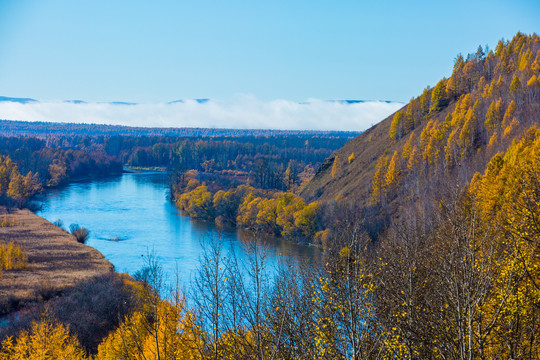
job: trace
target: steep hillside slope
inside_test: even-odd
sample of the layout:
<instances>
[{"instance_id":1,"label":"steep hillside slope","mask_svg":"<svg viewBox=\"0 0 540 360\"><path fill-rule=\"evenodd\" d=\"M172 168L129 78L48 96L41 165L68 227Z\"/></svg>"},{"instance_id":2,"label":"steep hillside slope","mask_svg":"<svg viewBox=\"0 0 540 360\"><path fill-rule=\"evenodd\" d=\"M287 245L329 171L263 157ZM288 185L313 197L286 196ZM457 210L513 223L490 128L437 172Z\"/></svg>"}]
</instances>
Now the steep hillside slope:
<instances>
[{"instance_id":1,"label":"steep hillside slope","mask_svg":"<svg viewBox=\"0 0 540 360\"><path fill-rule=\"evenodd\" d=\"M306 185L301 194L307 201L320 200L327 201L341 199L346 199L350 201L364 199L369 190L378 159L387 152L398 147L398 143L391 142L387 135L392 121L392 115L364 132L357 137L350 141L328 158L323 163L312 180ZM336 157L341 164L341 169L332 177L332 170ZM348 157L354 153L354 159L349 164Z\"/></svg>"},{"instance_id":2,"label":"steep hillside slope","mask_svg":"<svg viewBox=\"0 0 540 360\"><path fill-rule=\"evenodd\" d=\"M477 53L457 57L451 78L440 80L435 87L425 89L421 95L411 100L405 107L351 141L325 161L309 184L304 189L301 194L306 200L345 201L363 206L374 205L393 210L406 199L414 199L441 191L443 187L468 182L476 171L482 171L493 155L504 150L527 129L540 122L540 38L535 34L529 36L519 33L510 41L500 41L495 50L487 53L479 46Z\"/></svg>"}]
</instances>

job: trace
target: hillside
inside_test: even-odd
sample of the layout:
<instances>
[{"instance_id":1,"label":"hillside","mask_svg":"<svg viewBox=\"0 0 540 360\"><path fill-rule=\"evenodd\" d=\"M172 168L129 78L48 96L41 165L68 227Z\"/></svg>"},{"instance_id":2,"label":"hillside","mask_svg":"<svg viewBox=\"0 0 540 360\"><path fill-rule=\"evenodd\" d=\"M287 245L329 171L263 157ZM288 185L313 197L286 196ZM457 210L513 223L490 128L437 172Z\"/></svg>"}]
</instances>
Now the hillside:
<instances>
[{"instance_id":1,"label":"hillside","mask_svg":"<svg viewBox=\"0 0 540 360\"><path fill-rule=\"evenodd\" d=\"M330 201L338 198L353 201L362 198L369 190L369 186L375 170L377 159L387 151L397 146L399 144L393 144L387 137L392 119L392 115L364 132L344 145L341 149L337 150L332 156L326 159L313 178L302 191L301 195L309 201L316 200ZM339 176L332 177L332 167L336 157L340 160L342 167ZM353 152L356 159L349 164L348 158Z\"/></svg>"},{"instance_id":2,"label":"hillside","mask_svg":"<svg viewBox=\"0 0 540 360\"><path fill-rule=\"evenodd\" d=\"M414 199L436 193L449 184L462 184L468 182L476 171L482 171L493 155L507 149L514 139L519 139L523 132L540 121L540 38L535 34L529 36L519 33L510 41L501 40L493 51L479 47L476 53L457 57L451 78L442 78L433 88L426 88L421 95L413 99L400 110L352 140L326 160L311 181L300 194L308 200L341 200L363 206L378 205L393 212L408 199Z\"/></svg>"}]
</instances>

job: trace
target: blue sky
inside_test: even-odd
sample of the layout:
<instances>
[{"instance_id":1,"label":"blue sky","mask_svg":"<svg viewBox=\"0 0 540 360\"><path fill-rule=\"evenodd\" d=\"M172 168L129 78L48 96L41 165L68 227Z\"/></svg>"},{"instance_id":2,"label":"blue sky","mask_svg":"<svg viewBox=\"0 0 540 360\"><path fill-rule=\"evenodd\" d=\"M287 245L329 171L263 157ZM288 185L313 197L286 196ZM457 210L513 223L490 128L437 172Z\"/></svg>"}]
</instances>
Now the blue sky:
<instances>
[{"instance_id":1,"label":"blue sky","mask_svg":"<svg viewBox=\"0 0 540 360\"><path fill-rule=\"evenodd\" d=\"M48 100L81 99L92 101L166 102L174 99L205 98L228 100L239 94L248 94L265 101L280 99L303 101L307 99L373 99L405 102L419 94L426 85L433 85L443 76L450 75L454 57L459 53L474 52L480 43L494 48L500 38L510 38L518 31L529 33L540 31L540 1L473 1L295 1L134 1L0 0L0 95Z\"/></svg>"}]
</instances>

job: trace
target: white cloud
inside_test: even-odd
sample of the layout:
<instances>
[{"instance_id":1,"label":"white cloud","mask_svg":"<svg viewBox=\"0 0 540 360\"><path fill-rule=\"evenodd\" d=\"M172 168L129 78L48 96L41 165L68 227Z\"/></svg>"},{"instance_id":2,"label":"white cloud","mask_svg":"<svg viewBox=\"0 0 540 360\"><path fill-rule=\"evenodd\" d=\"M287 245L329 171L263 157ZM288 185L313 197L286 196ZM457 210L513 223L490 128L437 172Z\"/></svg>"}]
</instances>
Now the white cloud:
<instances>
[{"instance_id":1,"label":"white cloud","mask_svg":"<svg viewBox=\"0 0 540 360\"><path fill-rule=\"evenodd\" d=\"M34 102L23 104L15 102L0 102L0 119L55 122L92 123L152 127L192 127L215 128L234 128L308 130L332 130L361 131L382 120L403 106L403 103L373 101L354 103L335 102L311 99L304 103L298 103L286 100L261 101L250 95L236 96L232 102L210 101L202 103L192 100L169 104L163 103L124 105L105 103Z\"/></svg>"}]
</instances>

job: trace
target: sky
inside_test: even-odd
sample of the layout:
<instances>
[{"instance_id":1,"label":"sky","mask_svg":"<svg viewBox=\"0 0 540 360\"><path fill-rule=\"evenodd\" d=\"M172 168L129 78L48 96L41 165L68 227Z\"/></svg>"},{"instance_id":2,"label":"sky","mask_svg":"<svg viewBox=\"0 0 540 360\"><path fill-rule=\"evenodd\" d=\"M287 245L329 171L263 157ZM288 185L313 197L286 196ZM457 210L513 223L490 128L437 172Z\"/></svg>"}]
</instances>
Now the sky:
<instances>
[{"instance_id":1,"label":"sky","mask_svg":"<svg viewBox=\"0 0 540 360\"><path fill-rule=\"evenodd\" d=\"M53 104L63 100L80 99L95 104L118 101L160 105L178 99L210 98L229 112L249 99L246 106L270 105L286 101L293 103L340 99L387 100L403 103L420 94L423 88L450 74L456 54L475 52L479 44L493 49L501 38L510 39L519 31L529 34L540 31L540 1L530 0L380 1L308 1L290 0L260 1L182 1L26 0L0 0L0 96L29 97ZM20 115L22 120L33 120L36 109L29 109L29 113ZM324 127L336 127L331 111L332 106ZM396 104L388 107L385 116L395 111ZM0 119L14 114L0 110ZM308 126L300 118L295 126ZM373 120L366 120L359 126L364 127Z\"/></svg>"}]
</instances>

